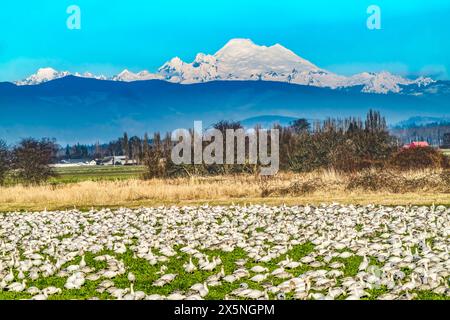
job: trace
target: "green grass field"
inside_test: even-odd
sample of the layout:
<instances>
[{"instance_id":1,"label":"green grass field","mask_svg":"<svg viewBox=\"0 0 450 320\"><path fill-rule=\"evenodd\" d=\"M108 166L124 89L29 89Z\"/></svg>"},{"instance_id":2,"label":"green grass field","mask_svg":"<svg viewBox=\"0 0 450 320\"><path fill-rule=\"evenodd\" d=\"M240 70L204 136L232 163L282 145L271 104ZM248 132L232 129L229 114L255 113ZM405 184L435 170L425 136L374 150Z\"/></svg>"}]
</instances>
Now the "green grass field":
<instances>
[{"instance_id":1,"label":"green grass field","mask_svg":"<svg viewBox=\"0 0 450 320\"><path fill-rule=\"evenodd\" d=\"M49 180L49 182L54 184L65 183L75 183L85 181L105 181L124 180L132 178L139 178L145 171L145 166L83 166L79 167L55 168L57 176Z\"/></svg>"},{"instance_id":2,"label":"green grass field","mask_svg":"<svg viewBox=\"0 0 450 320\"><path fill-rule=\"evenodd\" d=\"M167 268L166 273L173 273L178 275L173 282L162 287L156 287L151 284L160 277L158 273L162 264L152 266L144 259L136 258L130 250L123 254L117 254L110 250L104 250L95 255L89 252L85 256L87 266L92 267L97 271L106 268L106 263L95 261L94 256L108 254L124 262L127 272L112 279L116 287L124 289L130 287L131 283L127 278L128 272L132 272L136 275L135 290L142 290L147 294L158 294L166 296L175 291L188 291L193 284L206 282L207 278L217 273L220 269L212 271L202 271L198 270L189 274L185 272L183 265L189 261L190 256L177 250L177 255L164 264ZM52 286L62 289L62 293L49 296L51 300L87 299L93 297L101 299L113 299L111 295L106 292L100 293L96 290L98 286L104 279L89 281L79 290L68 290L63 287L67 278L55 276L29 281L28 285L41 289ZM288 257L297 261L314 250L314 246L310 242L295 246L289 252L268 263L255 263L251 261L246 262L245 267L249 269L257 265L267 267L270 273L278 267L277 263ZM244 282L252 289L264 290L263 285L245 279L231 283L224 282L219 286L209 288L209 294L203 299L210 300L222 300ZM239 259L244 259L248 258L244 250L238 248L231 252L226 253L219 250L204 250L203 252L211 256L219 256L223 262L224 273L231 274L236 268L235 262ZM344 265L340 269L346 277L355 277L363 257L355 255L347 259L335 258L329 262L340 262ZM447 296L435 294L431 291L411 291L416 294L415 300L449 300ZM26 292L16 292L0 291L0 300L29 299L33 296ZM369 296L362 300L375 300L381 295L389 291L382 286L377 289L368 290ZM303 265L290 270L293 276L299 276L307 271L318 269ZM277 286L285 280L269 276L265 282ZM66 263L61 269L80 262L81 257L77 257L72 261ZM370 265L377 265L377 259L370 257ZM312 290L311 293L321 293L326 295L328 291ZM294 299L290 292L285 298L290 300ZM269 299L276 299L275 294L269 294ZM336 299L340 300L345 299L346 295L341 295ZM329 271L330 267L326 266L320 268ZM249 278L258 273L250 272Z\"/></svg>"}]
</instances>

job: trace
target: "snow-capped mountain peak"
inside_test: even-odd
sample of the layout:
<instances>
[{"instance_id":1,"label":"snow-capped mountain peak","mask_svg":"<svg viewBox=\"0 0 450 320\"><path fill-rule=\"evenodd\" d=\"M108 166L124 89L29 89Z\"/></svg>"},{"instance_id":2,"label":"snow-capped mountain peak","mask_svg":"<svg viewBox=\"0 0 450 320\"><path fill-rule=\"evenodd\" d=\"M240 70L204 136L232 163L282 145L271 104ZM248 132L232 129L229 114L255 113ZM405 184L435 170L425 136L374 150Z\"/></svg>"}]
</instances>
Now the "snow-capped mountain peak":
<instances>
[{"instance_id":1,"label":"snow-capped mountain peak","mask_svg":"<svg viewBox=\"0 0 450 320\"><path fill-rule=\"evenodd\" d=\"M58 72L58 71L52 68L48 67L44 68L42 68L38 69L36 73L30 76L23 80L19 81L16 82L17 85L34 85L49 81L60 78L70 75L70 73L66 71L62 72Z\"/></svg>"},{"instance_id":2,"label":"snow-capped mountain peak","mask_svg":"<svg viewBox=\"0 0 450 320\"><path fill-rule=\"evenodd\" d=\"M63 78L67 76L72 75L76 77L87 78L91 78L99 80L107 80L108 78L103 75L95 75L89 72L81 73L77 72L73 74L68 71L58 71L50 67L45 67L47 68L42 68L38 69L36 73L30 76L23 80L15 82L16 85L35 85L50 81L57 79Z\"/></svg>"},{"instance_id":3,"label":"snow-capped mountain peak","mask_svg":"<svg viewBox=\"0 0 450 320\"><path fill-rule=\"evenodd\" d=\"M158 79L162 79L159 75L150 73L149 71L145 70L135 73L132 72L127 69L124 69L123 71L116 75L111 78L111 80L116 81L130 82L134 81L151 80Z\"/></svg>"},{"instance_id":4,"label":"snow-capped mountain peak","mask_svg":"<svg viewBox=\"0 0 450 320\"><path fill-rule=\"evenodd\" d=\"M176 57L164 64L158 71L165 79L172 82L185 83L193 83L220 80L261 80L280 81L307 84L311 82L310 79L304 81L304 75L298 77L298 73L320 73L322 70L308 61L298 56L293 52L278 44L269 47L256 45L250 39L232 39L222 48L213 55L208 55L201 53L197 54L195 60L191 63L183 62L180 58ZM294 76L290 73L296 72Z\"/></svg>"},{"instance_id":5,"label":"snow-capped mountain peak","mask_svg":"<svg viewBox=\"0 0 450 320\"><path fill-rule=\"evenodd\" d=\"M55 69L48 67L46 68L42 68L38 69L37 74L36 72L36 77L38 78L42 78L42 79L46 78L50 78L54 76L58 73Z\"/></svg>"},{"instance_id":6,"label":"snow-capped mountain peak","mask_svg":"<svg viewBox=\"0 0 450 320\"><path fill-rule=\"evenodd\" d=\"M426 77L422 76L418 78L413 82L419 86L417 87L425 87L436 82L436 81L428 77Z\"/></svg>"},{"instance_id":7,"label":"snow-capped mountain peak","mask_svg":"<svg viewBox=\"0 0 450 320\"><path fill-rule=\"evenodd\" d=\"M239 47L243 48L248 47L253 47L258 46L254 44L254 43L251 39L243 38L232 38L234 39L230 39L218 52L225 50L232 47Z\"/></svg>"},{"instance_id":8,"label":"snow-capped mountain peak","mask_svg":"<svg viewBox=\"0 0 450 320\"><path fill-rule=\"evenodd\" d=\"M386 71L383 71L378 73L374 73L364 72L350 77L346 86L363 85L362 92L373 93L383 93L385 94L391 92L398 93L402 90L402 86L416 84L420 87L421 86L427 86L435 82L435 81L430 78L421 77L415 80L412 80L398 76Z\"/></svg>"},{"instance_id":9,"label":"snow-capped mountain peak","mask_svg":"<svg viewBox=\"0 0 450 320\"><path fill-rule=\"evenodd\" d=\"M251 40L247 39L232 39L226 43L220 50L215 53L215 57L220 59L224 59L238 57L243 57L246 55L251 54L261 48L266 48L263 46L258 46L254 44Z\"/></svg>"},{"instance_id":10,"label":"snow-capped mountain peak","mask_svg":"<svg viewBox=\"0 0 450 320\"><path fill-rule=\"evenodd\" d=\"M124 70L120 72L120 73L113 77L113 80L118 81L132 81L135 79L136 75L128 70L129 69L124 69Z\"/></svg>"},{"instance_id":11,"label":"snow-capped mountain peak","mask_svg":"<svg viewBox=\"0 0 450 320\"><path fill-rule=\"evenodd\" d=\"M397 93L401 91L400 85L408 85L412 83L411 80L394 75L386 71L381 71L383 72L375 73L365 72L352 76L349 78L346 86L363 85L362 92L375 93L385 93L392 92Z\"/></svg>"},{"instance_id":12,"label":"snow-capped mountain peak","mask_svg":"<svg viewBox=\"0 0 450 320\"><path fill-rule=\"evenodd\" d=\"M308 69L317 69L319 68L306 60L300 57L290 50L278 44L269 47L256 45L250 39L232 39L221 49L214 55L219 61L230 63L237 63L251 65L255 66L259 64L264 64L268 67L277 68L285 66L289 64L298 64L303 66Z\"/></svg>"}]
</instances>

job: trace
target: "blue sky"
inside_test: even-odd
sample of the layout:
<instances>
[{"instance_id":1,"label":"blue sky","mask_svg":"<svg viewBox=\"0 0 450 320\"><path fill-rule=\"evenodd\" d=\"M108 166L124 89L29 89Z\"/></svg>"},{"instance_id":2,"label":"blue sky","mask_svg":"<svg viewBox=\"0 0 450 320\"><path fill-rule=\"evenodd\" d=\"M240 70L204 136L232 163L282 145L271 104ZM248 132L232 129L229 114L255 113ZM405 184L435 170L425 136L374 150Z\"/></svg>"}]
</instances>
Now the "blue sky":
<instances>
[{"instance_id":1,"label":"blue sky","mask_svg":"<svg viewBox=\"0 0 450 320\"><path fill-rule=\"evenodd\" d=\"M147 70L154 71L166 61L175 56L191 62L198 52L214 53L232 38L249 38L258 44L270 45L279 43L323 68L343 74L385 70L407 76L428 75L441 79L449 79L450 69L450 2L446 0L343 0L339 1L325 0L303 1L299 0L253 1L217 0L213 1L197 0L187 1L151 0L104 1L100 0L55 0L25 1L17 0L0 3L0 81L10 81L24 78L40 67L50 66L60 70L100 73L111 75L127 68L133 71ZM367 6L375 4L381 8L382 30L368 30L366 26ZM81 8L81 30L70 30L66 27L67 7L74 4Z\"/></svg>"}]
</instances>

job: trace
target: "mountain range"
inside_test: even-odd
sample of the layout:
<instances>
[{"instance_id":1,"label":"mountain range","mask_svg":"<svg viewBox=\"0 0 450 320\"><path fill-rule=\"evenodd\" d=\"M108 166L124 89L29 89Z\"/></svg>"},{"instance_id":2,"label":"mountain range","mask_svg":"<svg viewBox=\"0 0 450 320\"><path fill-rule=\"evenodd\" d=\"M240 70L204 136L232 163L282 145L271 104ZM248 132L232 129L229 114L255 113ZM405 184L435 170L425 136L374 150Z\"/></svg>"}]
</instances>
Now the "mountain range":
<instances>
[{"instance_id":1,"label":"mountain range","mask_svg":"<svg viewBox=\"0 0 450 320\"><path fill-rule=\"evenodd\" d=\"M392 126L392 127L397 129L416 128L430 126L449 125L450 123L450 117L434 117L420 116L416 116L399 122Z\"/></svg>"},{"instance_id":2,"label":"mountain range","mask_svg":"<svg viewBox=\"0 0 450 320\"><path fill-rule=\"evenodd\" d=\"M364 116L369 109L376 109L386 116L390 125L415 116L441 118L449 117L450 111L450 82L422 78L411 80L385 72L376 74L365 73L349 77L337 75L319 68L280 45L268 47L255 45L250 40L234 39L214 55L198 55L193 63L185 63L176 57L165 64L154 74L147 71L136 73L125 71L113 77L97 76L90 73L77 73L61 72L48 68L40 69L36 74L16 83L0 82L0 138L13 142L22 137L54 137L61 143L82 143L105 142L120 136L126 131L131 135L142 136L144 132L171 131L177 128L191 128L194 120L202 120L206 128L216 121L225 120L242 121L244 126L251 127L258 123L268 127L272 123L288 124L295 118L322 119L329 117Z\"/></svg>"},{"instance_id":3,"label":"mountain range","mask_svg":"<svg viewBox=\"0 0 450 320\"><path fill-rule=\"evenodd\" d=\"M273 81L320 87L339 88L362 86L361 91L371 93L398 93L402 91L402 86L416 85L420 87L429 85L436 82L430 78L422 77L413 80L392 74L386 71L378 73L365 72L348 77L336 74L321 68L295 54L295 53L279 44L267 47L254 44L250 39L232 39L226 45L213 55L209 55L201 53L197 54L193 62L187 63L176 57L161 66L155 74L146 70L134 73L126 69L118 74L108 78L102 75L95 75L89 72L72 74L78 77L127 82L151 80L162 80L175 83L188 84L232 80L250 81L254 80ZM69 71L58 71L49 67L39 69L36 73L23 80L14 82L18 85L34 85L71 75Z\"/></svg>"}]
</instances>

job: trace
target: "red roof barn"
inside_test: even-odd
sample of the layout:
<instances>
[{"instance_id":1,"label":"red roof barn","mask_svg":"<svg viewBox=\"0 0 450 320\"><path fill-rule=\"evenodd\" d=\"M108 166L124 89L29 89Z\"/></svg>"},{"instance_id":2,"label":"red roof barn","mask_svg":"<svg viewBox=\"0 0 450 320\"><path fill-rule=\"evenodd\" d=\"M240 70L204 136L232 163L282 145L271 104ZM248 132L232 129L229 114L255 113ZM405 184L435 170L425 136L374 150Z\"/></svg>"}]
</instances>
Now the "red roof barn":
<instances>
[{"instance_id":1,"label":"red roof barn","mask_svg":"<svg viewBox=\"0 0 450 320\"><path fill-rule=\"evenodd\" d=\"M424 147L428 147L430 146L428 142L424 141L416 141L412 142L409 144L407 144L403 147L406 148L411 148Z\"/></svg>"}]
</instances>

